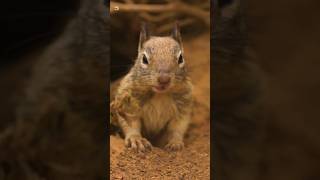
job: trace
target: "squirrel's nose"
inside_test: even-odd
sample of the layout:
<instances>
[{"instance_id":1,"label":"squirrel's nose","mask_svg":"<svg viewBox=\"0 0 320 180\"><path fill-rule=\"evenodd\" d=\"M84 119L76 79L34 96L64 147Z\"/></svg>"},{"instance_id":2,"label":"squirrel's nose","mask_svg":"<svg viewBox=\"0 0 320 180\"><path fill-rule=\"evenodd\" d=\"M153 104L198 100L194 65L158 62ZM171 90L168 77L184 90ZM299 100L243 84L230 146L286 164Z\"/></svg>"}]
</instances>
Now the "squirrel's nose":
<instances>
[{"instance_id":1,"label":"squirrel's nose","mask_svg":"<svg viewBox=\"0 0 320 180\"><path fill-rule=\"evenodd\" d=\"M166 75L162 75L158 77L158 81L160 85L165 85L169 84L171 79L170 76Z\"/></svg>"}]
</instances>

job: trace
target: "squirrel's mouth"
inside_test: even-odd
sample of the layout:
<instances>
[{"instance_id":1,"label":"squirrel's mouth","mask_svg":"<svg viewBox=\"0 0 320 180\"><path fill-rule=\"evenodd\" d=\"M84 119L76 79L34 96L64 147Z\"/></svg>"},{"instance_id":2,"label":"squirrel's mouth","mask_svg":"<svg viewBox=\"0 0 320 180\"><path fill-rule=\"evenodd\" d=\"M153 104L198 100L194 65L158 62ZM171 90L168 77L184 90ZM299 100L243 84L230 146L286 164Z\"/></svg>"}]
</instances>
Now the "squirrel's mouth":
<instances>
[{"instance_id":1,"label":"squirrel's mouth","mask_svg":"<svg viewBox=\"0 0 320 180\"><path fill-rule=\"evenodd\" d=\"M162 93L166 91L167 90L169 86L167 85L156 85L158 86L154 86L152 87L153 91L157 92L158 93Z\"/></svg>"}]
</instances>

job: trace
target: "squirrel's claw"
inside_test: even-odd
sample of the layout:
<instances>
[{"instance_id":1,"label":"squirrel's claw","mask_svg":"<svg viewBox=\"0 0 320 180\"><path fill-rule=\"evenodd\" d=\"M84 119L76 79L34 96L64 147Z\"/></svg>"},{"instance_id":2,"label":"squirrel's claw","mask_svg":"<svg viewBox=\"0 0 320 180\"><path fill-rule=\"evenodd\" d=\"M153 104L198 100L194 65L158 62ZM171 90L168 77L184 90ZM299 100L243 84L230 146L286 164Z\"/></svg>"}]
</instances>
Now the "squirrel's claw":
<instances>
[{"instance_id":1,"label":"squirrel's claw","mask_svg":"<svg viewBox=\"0 0 320 180\"><path fill-rule=\"evenodd\" d=\"M184 143L181 141L177 141L175 142L169 142L165 147L166 150L171 151L181 151L184 147Z\"/></svg>"},{"instance_id":2,"label":"squirrel's claw","mask_svg":"<svg viewBox=\"0 0 320 180\"><path fill-rule=\"evenodd\" d=\"M126 147L127 147L134 150L134 151L139 152L143 152L151 150L152 145L151 144L149 141L139 135L133 135L125 139L125 143Z\"/></svg>"}]
</instances>

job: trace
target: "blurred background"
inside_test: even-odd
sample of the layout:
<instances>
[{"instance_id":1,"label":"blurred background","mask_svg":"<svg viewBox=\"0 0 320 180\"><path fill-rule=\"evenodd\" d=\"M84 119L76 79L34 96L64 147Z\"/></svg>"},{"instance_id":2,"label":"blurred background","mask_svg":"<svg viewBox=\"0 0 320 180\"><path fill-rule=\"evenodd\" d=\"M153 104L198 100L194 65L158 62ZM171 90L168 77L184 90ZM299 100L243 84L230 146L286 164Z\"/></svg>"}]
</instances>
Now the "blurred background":
<instances>
[{"instance_id":1,"label":"blurred background","mask_svg":"<svg viewBox=\"0 0 320 180\"><path fill-rule=\"evenodd\" d=\"M91 64L87 63L85 67L78 62L86 58L78 53L73 54L75 47L84 48L84 43L79 43L75 37L78 33L96 28L85 28L77 21L68 29L69 33L61 41L55 41L66 31L66 27L77 14L80 6L80 0L60 1L46 1L32 0L27 2L18 0L1 2L0 31L0 112L0 179L79 179L79 173L82 179L98 179L106 176L101 172L105 165L105 140L103 135L105 131L104 115L106 110L105 99L105 93L107 77L103 76L102 80L88 76L89 73L79 73L85 69L89 71ZM75 42L78 46L68 47L65 39ZM76 61L66 63L73 63L72 67L65 64L65 59L69 60L75 57ZM100 54L94 54L100 57L109 55L106 49ZM89 83L95 81L93 86L81 85L80 84L89 82L85 79L90 79ZM90 102L101 104L97 106L88 108ZM97 88L90 92L90 88L102 84L102 88ZM86 77L80 81L76 77L81 74ZM105 26L105 36L109 37L107 25ZM51 61L61 68L53 66L47 66ZM100 66L105 74L109 74L104 66ZM98 45L108 46L108 40ZM108 58L104 58L101 64L107 64ZM73 90L72 84L82 86ZM99 96L99 98L90 98L92 94ZM69 78L71 83L62 83ZM89 32L81 33L84 38ZM86 55L92 61L94 56ZM94 6L97 1L89 1ZM86 163L82 163L85 158L89 159ZM90 12L99 12L98 8ZM95 68L93 75L98 74ZM83 118L87 114L91 118ZM87 130L96 127L94 131ZM89 21L82 21L85 25ZM105 14L99 17L105 18ZM101 40L106 40L104 36ZM77 73L72 73L74 69Z\"/></svg>"},{"instance_id":2,"label":"blurred background","mask_svg":"<svg viewBox=\"0 0 320 180\"><path fill-rule=\"evenodd\" d=\"M0 81L1 85L0 92L0 115L1 119L0 128L4 126L5 122L3 121L11 121L13 117L14 109L23 89L24 81L29 77L32 66L35 60L35 56L39 55L46 46L62 33L65 26L70 18L76 14L79 5L79 1L75 0L61 1L63 0L53 1L48 1L32 0L27 2L25 1L18 0L16 1L6 1L1 3L1 10L0 23L2 28L0 28Z\"/></svg>"},{"instance_id":3,"label":"blurred background","mask_svg":"<svg viewBox=\"0 0 320 180\"><path fill-rule=\"evenodd\" d=\"M263 171L265 179L297 180L300 179L319 179L320 175L320 168L318 164L320 157L320 133L319 129L320 125L319 119L320 97L320 76L319 72L320 62L319 47L320 49L320 24L318 20L320 16L320 2L316 0L303 1L295 0L285 0L279 1L275 0L261 1L247 0L248 7L247 14L247 23L249 27L249 34L251 41L251 46L257 54L256 61L265 73L266 81L264 104L267 110L265 115L267 119L267 140L265 145L266 153L264 157L266 161Z\"/></svg>"},{"instance_id":4,"label":"blurred background","mask_svg":"<svg viewBox=\"0 0 320 180\"><path fill-rule=\"evenodd\" d=\"M8 1L2 2L1 9L1 16L0 21L2 27L0 31L1 43L0 49L1 61L1 67L14 62L14 59L25 53L29 52L34 48L42 46L38 43L44 43L60 33L69 18L76 13L76 11L79 5L79 1L75 0L61 1L63 0L51 1L32 0L28 2L18 0L16 1Z\"/></svg>"},{"instance_id":5,"label":"blurred background","mask_svg":"<svg viewBox=\"0 0 320 180\"><path fill-rule=\"evenodd\" d=\"M259 159L259 163L252 163L250 168L258 168L253 171L246 171L243 165L236 164L232 167L240 172L238 176L231 168L225 167L230 175L235 175L234 179L292 180L307 179L319 179L320 175L320 168L318 164L320 157L320 135L319 126L320 79L319 72L320 62L319 60L320 36L319 32L320 28L318 21L320 14L319 10L320 2L315 0L304 1L294 0L285 0L281 1L273 0L258 1L252 0L240 0L239 2L244 6L245 22L247 26L250 49L253 56L252 60L261 70L263 77L262 101L264 121L254 121L265 126L264 137L259 145L261 155L261 159L257 158L254 154L249 152L254 148L249 148L240 155L244 161L253 158ZM224 5L238 0L217 0ZM239 149L245 143L237 141L238 145L235 149ZM241 82L241 78L235 78L236 82ZM215 67L211 67L211 71L216 72ZM232 127L237 127L236 121ZM229 148L231 154L233 148ZM225 161L225 166L229 161ZM219 47L218 43L215 47ZM219 93L217 97L223 93ZM247 132L254 132L250 130Z\"/></svg>"},{"instance_id":6,"label":"blurred background","mask_svg":"<svg viewBox=\"0 0 320 180\"><path fill-rule=\"evenodd\" d=\"M182 35L184 40L192 39L208 31L210 24L208 16L210 11L210 1L206 0L199 0L195 1L187 0L182 1L176 0L172 1L162 0L156 0L152 1L146 0L126 0L122 1L111 1L111 43L111 54L112 58L111 73L111 79L114 80L120 77L128 71L128 67L132 64L137 55L137 51L141 22L143 21L148 23L150 31L155 35L170 35L173 26L176 20L179 22Z\"/></svg>"}]
</instances>

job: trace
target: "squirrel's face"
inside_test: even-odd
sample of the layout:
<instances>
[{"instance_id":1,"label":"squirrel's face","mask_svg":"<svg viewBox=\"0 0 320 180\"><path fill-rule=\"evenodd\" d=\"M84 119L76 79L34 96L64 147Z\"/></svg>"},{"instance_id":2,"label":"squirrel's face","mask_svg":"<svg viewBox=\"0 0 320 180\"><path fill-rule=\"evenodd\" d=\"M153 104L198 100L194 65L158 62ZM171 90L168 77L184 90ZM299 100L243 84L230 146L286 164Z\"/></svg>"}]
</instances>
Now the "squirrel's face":
<instances>
[{"instance_id":1,"label":"squirrel's face","mask_svg":"<svg viewBox=\"0 0 320 180\"><path fill-rule=\"evenodd\" d=\"M173 88L186 79L186 73L185 62L181 40L180 35L176 27L172 36L168 36L162 37L152 36L148 37L143 30L140 36L140 42L139 47L138 58L136 59L135 68L138 68L139 76L141 80L141 85L148 86L156 93L162 93L167 91Z\"/></svg>"},{"instance_id":2,"label":"squirrel's face","mask_svg":"<svg viewBox=\"0 0 320 180\"><path fill-rule=\"evenodd\" d=\"M147 81L145 83L149 84L155 92L163 92L169 89L178 83L178 81L184 79L185 73L185 61L183 56L183 52L178 42L170 37L152 37L147 41L145 42L139 53L137 65L140 67L141 71L148 72L144 75L149 76Z\"/></svg>"}]
</instances>

